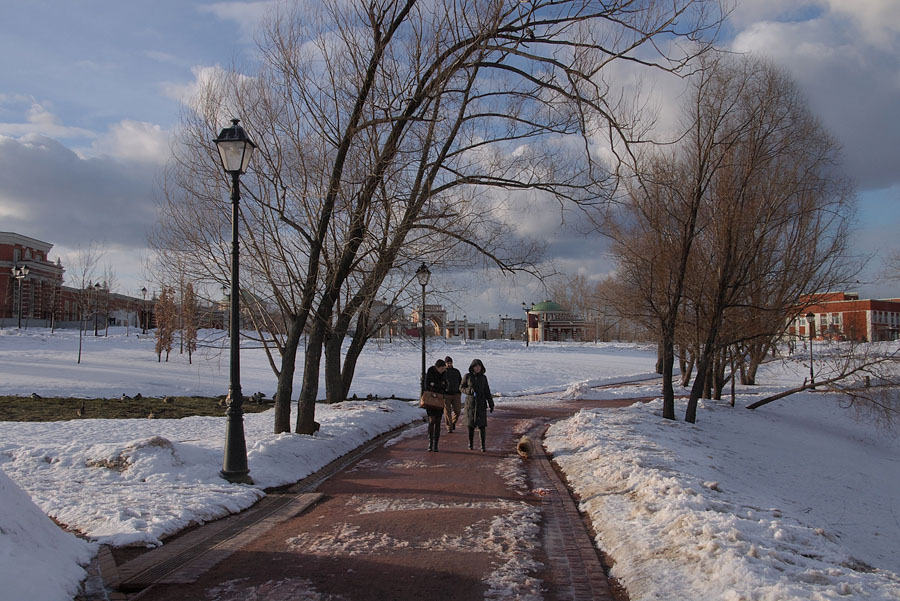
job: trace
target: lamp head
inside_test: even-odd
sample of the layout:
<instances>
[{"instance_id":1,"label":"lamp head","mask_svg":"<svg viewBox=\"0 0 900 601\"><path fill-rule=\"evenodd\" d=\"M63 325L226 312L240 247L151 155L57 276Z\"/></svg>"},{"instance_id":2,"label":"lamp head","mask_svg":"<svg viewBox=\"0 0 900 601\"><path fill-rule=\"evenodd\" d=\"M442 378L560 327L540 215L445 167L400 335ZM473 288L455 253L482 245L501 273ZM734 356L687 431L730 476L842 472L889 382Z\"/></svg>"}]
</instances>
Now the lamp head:
<instances>
[{"instance_id":1,"label":"lamp head","mask_svg":"<svg viewBox=\"0 0 900 601\"><path fill-rule=\"evenodd\" d=\"M241 174L245 173L256 145L247 135L243 128L238 125L240 119L232 119L232 126L221 130L219 137L213 140L217 147L224 170L230 174L236 173Z\"/></svg>"},{"instance_id":2,"label":"lamp head","mask_svg":"<svg viewBox=\"0 0 900 601\"><path fill-rule=\"evenodd\" d=\"M420 267L416 270L416 276L421 286L426 286L429 282L431 273L425 263L422 263Z\"/></svg>"}]
</instances>

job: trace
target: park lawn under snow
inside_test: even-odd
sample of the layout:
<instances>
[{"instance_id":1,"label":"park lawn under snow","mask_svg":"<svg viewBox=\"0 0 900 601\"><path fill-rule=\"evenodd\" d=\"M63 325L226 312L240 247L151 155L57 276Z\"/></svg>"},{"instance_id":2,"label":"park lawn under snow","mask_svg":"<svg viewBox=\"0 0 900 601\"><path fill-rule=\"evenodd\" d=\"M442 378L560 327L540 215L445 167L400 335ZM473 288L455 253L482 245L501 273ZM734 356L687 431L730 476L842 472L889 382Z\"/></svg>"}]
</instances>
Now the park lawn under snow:
<instances>
[{"instance_id":1,"label":"park lawn under snow","mask_svg":"<svg viewBox=\"0 0 900 601\"><path fill-rule=\"evenodd\" d=\"M614 571L633 599L900 599L900 524L900 467L897 441L865 424L853 423L828 395L811 393L790 397L752 412L741 408L754 399L739 396L737 410L720 403L704 403L696 425L661 420L658 401L618 410L583 411L551 428L547 442L598 528L598 543L617 560ZM318 436L272 435L272 412L245 415L248 461L256 486L231 485L220 478L225 418L188 418L180 420L85 420L51 423L0 423L0 591L25 586L29 595L10 597L52 601L70 599L98 542L113 544L152 544L184 527L246 508L263 495L262 488L296 481L378 434L422 417L420 408L384 397L414 397L421 365L420 349L414 341L369 346L360 360L352 393L382 397L374 402L351 402L317 408ZM169 363L157 363L152 340L112 330L109 338L86 336L82 365L76 365L77 332L0 330L0 394L86 396L222 394L227 387L227 356L220 336L187 364L186 357L173 354ZM462 368L476 357L483 359L501 411L504 403L551 403L560 397L656 396L659 387L630 387L616 391L590 391L590 385L635 379L653 372L655 348L618 344L520 344L500 341L460 343L429 341L429 363L450 353ZM262 352L248 344L241 354L244 393L274 391L274 379ZM801 382L807 368L798 363L764 370L756 396ZM45 514L87 535L93 542L84 542L56 527Z\"/></svg>"}]
</instances>

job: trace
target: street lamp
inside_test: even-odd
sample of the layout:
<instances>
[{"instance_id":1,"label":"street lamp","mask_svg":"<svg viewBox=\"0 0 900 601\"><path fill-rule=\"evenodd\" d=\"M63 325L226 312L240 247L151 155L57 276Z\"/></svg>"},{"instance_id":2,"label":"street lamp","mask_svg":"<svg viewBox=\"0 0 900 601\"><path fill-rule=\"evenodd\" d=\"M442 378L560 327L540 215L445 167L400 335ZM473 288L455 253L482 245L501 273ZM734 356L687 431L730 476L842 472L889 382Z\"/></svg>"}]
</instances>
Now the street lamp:
<instances>
[{"instance_id":1,"label":"street lamp","mask_svg":"<svg viewBox=\"0 0 900 601\"><path fill-rule=\"evenodd\" d=\"M142 327L142 334L147 335L147 322L149 321L147 313L147 296L148 292L146 287L142 287L141 291L143 298L143 307L141 323Z\"/></svg>"},{"instance_id":2,"label":"street lamp","mask_svg":"<svg viewBox=\"0 0 900 601\"><path fill-rule=\"evenodd\" d=\"M24 282L28 275L30 270L28 266L14 266L13 273L18 285L18 318L17 329L21 329L22 309L22 290Z\"/></svg>"},{"instance_id":3,"label":"street lamp","mask_svg":"<svg viewBox=\"0 0 900 601\"><path fill-rule=\"evenodd\" d=\"M423 262L416 272L416 276L422 288L422 299L420 321L421 327L420 331L421 335L421 353L422 357L421 384L422 393L425 389L426 359L425 324L425 313L426 287L430 280L431 272Z\"/></svg>"},{"instance_id":4,"label":"street lamp","mask_svg":"<svg viewBox=\"0 0 900 601\"><path fill-rule=\"evenodd\" d=\"M94 292L94 300L93 304L94 316L94 333L95 337L98 336L98 311L99 313L98 304L99 294L101 287L100 282L94 284L93 288Z\"/></svg>"},{"instance_id":5,"label":"street lamp","mask_svg":"<svg viewBox=\"0 0 900 601\"><path fill-rule=\"evenodd\" d=\"M465 343L467 340L467 336L468 324L467 317L465 314L463 317L463 342Z\"/></svg>"},{"instance_id":6,"label":"street lamp","mask_svg":"<svg viewBox=\"0 0 900 601\"><path fill-rule=\"evenodd\" d=\"M528 347L530 338L529 333L529 309L525 302L522 302L522 308L525 313L525 333L526 347ZM534 308L534 303L531 303L531 310L535 309Z\"/></svg>"},{"instance_id":7,"label":"street lamp","mask_svg":"<svg viewBox=\"0 0 900 601\"><path fill-rule=\"evenodd\" d=\"M222 129L218 137L214 141L217 147L224 171L232 177L231 193L232 213L232 248L230 316L229 330L230 342L230 378L228 394L226 398L227 410L226 436L223 468L220 475L230 482L251 484L244 436L242 404L243 400L240 383L239 348L240 341L239 336L239 250L238 227L240 191L240 175L246 171L256 145L239 125L239 119L232 119L231 127Z\"/></svg>"},{"instance_id":8,"label":"street lamp","mask_svg":"<svg viewBox=\"0 0 900 601\"><path fill-rule=\"evenodd\" d=\"M815 316L811 311L805 315L807 321L809 338L810 362L810 377L811 389L815 389L814 371L813 364L813 335L812 330L815 320Z\"/></svg>"}]
</instances>

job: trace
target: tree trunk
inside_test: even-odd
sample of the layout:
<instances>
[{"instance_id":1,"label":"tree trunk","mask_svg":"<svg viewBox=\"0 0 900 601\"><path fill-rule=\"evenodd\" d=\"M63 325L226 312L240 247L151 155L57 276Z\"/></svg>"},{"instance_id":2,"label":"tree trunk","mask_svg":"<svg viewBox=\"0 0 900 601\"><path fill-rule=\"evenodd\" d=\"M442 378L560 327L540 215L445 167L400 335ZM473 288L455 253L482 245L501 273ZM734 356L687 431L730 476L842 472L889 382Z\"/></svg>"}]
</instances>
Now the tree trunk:
<instances>
[{"instance_id":1,"label":"tree trunk","mask_svg":"<svg viewBox=\"0 0 900 601\"><path fill-rule=\"evenodd\" d=\"M291 407L293 388L293 378L295 373L297 353L300 339L305 323L305 318L296 315L292 317L283 348L281 367L278 377L277 390L275 396L274 434L287 433L291 432L290 421Z\"/></svg>"},{"instance_id":2,"label":"tree trunk","mask_svg":"<svg viewBox=\"0 0 900 601\"><path fill-rule=\"evenodd\" d=\"M327 337L324 350L325 354L325 372L326 402L330 404L344 401L347 398L341 375L341 349L344 337L344 333L332 328Z\"/></svg>"},{"instance_id":3,"label":"tree trunk","mask_svg":"<svg viewBox=\"0 0 900 601\"><path fill-rule=\"evenodd\" d=\"M670 324L662 324L663 336L661 342L661 349L663 373L663 411L662 418L675 420L674 401L673 372L674 362L674 321Z\"/></svg>"},{"instance_id":4,"label":"tree trunk","mask_svg":"<svg viewBox=\"0 0 900 601\"><path fill-rule=\"evenodd\" d=\"M303 383L298 402L298 413L295 430L296 434L313 434L315 430L315 406L317 398L319 379L319 372L324 342L326 323L317 316L309 333L304 363Z\"/></svg>"},{"instance_id":5,"label":"tree trunk","mask_svg":"<svg viewBox=\"0 0 900 601\"><path fill-rule=\"evenodd\" d=\"M345 396L349 394L349 389L354 376L357 361L368 339L368 329L363 329L358 326L356 334L353 338L346 354L341 375Z\"/></svg>"}]
</instances>

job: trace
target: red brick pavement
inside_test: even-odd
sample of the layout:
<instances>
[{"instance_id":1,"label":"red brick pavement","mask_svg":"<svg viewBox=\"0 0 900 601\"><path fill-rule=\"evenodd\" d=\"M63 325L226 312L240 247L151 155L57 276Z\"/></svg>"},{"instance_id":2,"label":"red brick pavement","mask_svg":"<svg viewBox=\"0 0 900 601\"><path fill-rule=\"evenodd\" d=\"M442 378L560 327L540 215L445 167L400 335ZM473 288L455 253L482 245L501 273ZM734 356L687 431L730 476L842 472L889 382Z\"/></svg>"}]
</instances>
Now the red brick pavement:
<instances>
[{"instance_id":1,"label":"red brick pavement","mask_svg":"<svg viewBox=\"0 0 900 601\"><path fill-rule=\"evenodd\" d=\"M540 448L539 439L549 423L586 406L619 406L613 401L551 406L544 404L505 406L502 402L489 418L486 453L467 450L467 430L441 434L439 453L428 453L424 424L416 425L388 442L386 436L330 469L328 474L309 479L288 490L270 496L246 512L208 525L118 567L105 554L103 572L111 601L203 600L216 601L258 600L395 601L438 599L449 601L478 599L613 600L597 550L569 492ZM537 442L535 455L524 461L515 454L516 441L526 432Z\"/></svg>"}]
</instances>

